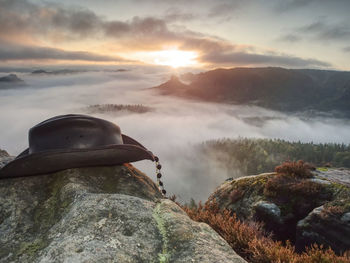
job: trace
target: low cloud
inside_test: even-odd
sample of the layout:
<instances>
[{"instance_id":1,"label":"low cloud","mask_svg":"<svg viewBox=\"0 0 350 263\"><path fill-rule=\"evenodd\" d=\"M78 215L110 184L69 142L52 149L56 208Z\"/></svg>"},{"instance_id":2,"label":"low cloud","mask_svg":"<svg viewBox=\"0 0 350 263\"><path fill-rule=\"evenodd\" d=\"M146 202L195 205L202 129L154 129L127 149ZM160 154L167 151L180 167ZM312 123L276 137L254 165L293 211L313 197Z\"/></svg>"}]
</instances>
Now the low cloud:
<instances>
[{"instance_id":1,"label":"low cloud","mask_svg":"<svg viewBox=\"0 0 350 263\"><path fill-rule=\"evenodd\" d=\"M73 75L35 75L19 73L19 77L27 83L27 87L22 89L0 90L0 121L2 129L0 139L0 148L7 150L11 155L17 155L28 146L27 137L28 129L43 120L56 115L72 113L85 113L82 109L89 105L102 104L141 104L152 107L154 111L141 114L96 114L95 116L110 120L119 125L124 133L133 137L159 156L163 167L164 181L167 192L176 194L182 201L187 201L192 197L198 200L206 200L209 194L228 177L239 175L234 169L227 169L201 153L196 146L206 140L225 138L236 138L240 136L258 138L279 138L293 141L312 142L339 142L350 143L349 122L335 119L319 118L301 118L297 116L283 114L257 107L209 103L202 103L163 96L144 88L158 85L166 80L172 74L165 69L133 67L131 71L122 72L95 72L77 73ZM134 164L155 181L155 170L154 163L147 161L142 161ZM252 118L258 118L267 119L260 125L255 125L245 120Z\"/></svg>"}]
</instances>

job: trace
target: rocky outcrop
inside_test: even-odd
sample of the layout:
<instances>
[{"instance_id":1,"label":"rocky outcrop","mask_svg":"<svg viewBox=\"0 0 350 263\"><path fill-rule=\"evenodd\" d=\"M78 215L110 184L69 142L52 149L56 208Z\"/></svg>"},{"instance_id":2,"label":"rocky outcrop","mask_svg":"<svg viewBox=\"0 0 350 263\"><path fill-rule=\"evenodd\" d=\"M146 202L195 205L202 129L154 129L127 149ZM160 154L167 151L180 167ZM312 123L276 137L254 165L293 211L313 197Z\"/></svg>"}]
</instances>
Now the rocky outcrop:
<instances>
[{"instance_id":1,"label":"rocky outcrop","mask_svg":"<svg viewBox=\"0 0 350 263\"><path fill-rule=\"evenodd\" d=\"M123 166L80 168L67 170L48 175L0 180L0 262L244 262L219 235L206 224L194 222L172 201L164 199L151 179L130 165Z\"/></svg>"},{"instance_id":2,"label":"rocky outcrop","mask_svg":"<svg viewBox=\"0 0 350 263\"><path fill-rule=\"evenodd\" d=\"M291 240L296 246L297 250L303 250L307 246L316 243L332 247L336 252L341 253L350 249L350 188L346 182L336 181L317 176L310 178L299 178L291 176L285 176L275 173L269 173L253 176L243 177L226 181L210 196L209 201L216 201L220 207L228 209L235 213L241 220L251 220L260 221L264 223L266 229L273 232L275 238L279 240Z\"/></svg>"},{"instance_id":3,"label":"rocky outcrop","mask_svg":"<svg viewBox=\"0 0 350 263\"><path fill-rule=\"evenodd\" d=\"M350 249L350 212L345 213L338 211L337 207L327 207L321 206L316 208L311 212L304 219L299 221L297 225L296 245L297 249L301 250L302 248L311 243L319 243L331 246L335 251L345 251Z\"/></svg>"}]
</instances>

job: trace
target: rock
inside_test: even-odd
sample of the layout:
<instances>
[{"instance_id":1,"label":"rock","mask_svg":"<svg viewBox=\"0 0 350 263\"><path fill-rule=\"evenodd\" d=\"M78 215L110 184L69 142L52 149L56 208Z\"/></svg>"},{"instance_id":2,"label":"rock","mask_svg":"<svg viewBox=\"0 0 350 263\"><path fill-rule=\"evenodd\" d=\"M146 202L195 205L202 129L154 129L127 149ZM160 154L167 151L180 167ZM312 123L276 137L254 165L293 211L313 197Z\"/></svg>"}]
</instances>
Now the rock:
<instances>
[{"instance_id":1,"label":"rock","mask_svg":"<svg viewBox=\"0 0 350 263\"><path fill-rule=\"evenodd\" d=\"M324 179L316 178L313 178L309 179L309 181L321 184L325 184L329 185L332 183L329 181Z\"/></svg>"},{"instance_id":2,"label":"rock","mask_svg":"<svg viewBox=\"0 0 350 263\"><path fill-rule=\"evenodd\" d=\"M341 218L341 221L345 223L350 223L350 212L347 212L349 213L345 213Z\"/></svg>"},{"instance_id":3,"label":"rock","mask_svg":"<svg viewBox=\"0 0 350 263\"><path fill-rule=\"evenodd\" d=\"M297 248L301 250L315 242L331 247L337 252L342 253L345 248L350 249L350 231L350 188L346 182L340 182L327 179L323 177L305 178L301 178L273 173L269 173L259 175L242 177L234 180L226 181L216 189L214 193L209 197L208 202L216 201L221 209L227 209L236 214L239 219L248 221L253 220L263 222L265 229L272 232L277 240L288 240L297 245ZM343 237L346 232L348 237Z\"/></svg>"},{"instance_id":4,"label":"rock","mask_svg":"<svg viewBox=\"0 0 350 263\"><path fill-rule=\"evenodd\" d=\"M350 188L350 169L348 168L319 168L321 169L317 169L314 173L316 173L319 177L328 179L329 180L337 182L344 184L347 184Z\"/></svg>"},{"instance_id":5,"label":"rock","mask_svg":"<svg viewBox=\"0 0 350 263\"><path fill-rule=\"evenodd\" d=\"M80 168L66 170L48 175L0 180L0 262L244 262L219 235L206 224L194 222L173 202L163 198L153 181L132 166L128 164L121 166Z\"/></svg>"},{"instance_id":6,"label":"rock","mask_svg":"<svg viewBox=\"0 0 350 263\"><path fill-rule=\"evenodd\" d=\"M320 206L322 207L315 208L307 217L302 220L298 222L297 226L296 237L296 249L300 251L306 246L309 246L314 243L321 244L327 247L332 247L332 249L341 254L350 249L350 212L343 215L339 214L329 213L325 212L324 206ZM348 217L348 220L345 219Z\"/></svg>"},{"instance_id":7,"label":"rock","mask_svg":"<svg viewBox=\"0 0 350 263\"><path fill-rule=\"evenodd\" d=\"M261 176L257 175L253 176L248 176L242 177L228 181L226 181L215 190L213 194L209 197L208 201L216 201L221 208L225 208L235 212L239 219L245 220L246 219L253 219L254 215L254 206L258 203L263 200L262 191L267 179L265 176L273 175L276 173L272 173L268 174L264 174Z\"/></svg>"},{"instance_id":8,"label":"rock","mask_svg":"<svg viewBox=\"0 0 350 263\"><path fill-rule=\"evenodd\" d=\"M276 205L276 204L264 201L260 201L256 203L253 207L255 211L255 217L259 218L260 220L258 221L269 221L275 223L282 223L281 214L280 208Z\"/></svg>"}]
</instances>

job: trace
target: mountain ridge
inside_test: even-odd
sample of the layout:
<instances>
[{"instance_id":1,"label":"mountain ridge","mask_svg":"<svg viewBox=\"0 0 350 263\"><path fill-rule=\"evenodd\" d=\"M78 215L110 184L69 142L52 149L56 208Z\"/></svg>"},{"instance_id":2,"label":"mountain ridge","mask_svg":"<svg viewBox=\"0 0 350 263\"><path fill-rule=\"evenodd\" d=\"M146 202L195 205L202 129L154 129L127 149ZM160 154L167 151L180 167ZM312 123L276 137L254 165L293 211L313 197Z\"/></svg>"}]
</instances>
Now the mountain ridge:
<instances>
[{"instance_id":1,"label":"mountain ridge","mask_svg":"<svg viewBox=\"0 0 350 263\"><path fill-rule=\"evenodd\" d=\"M289 69L274 67L268 67L264 68L237 68L225 69L221 68L212 70L194 75L193 80L190 84L184 84L180 80L173 77L168 81L154 88L164 95L170 95L203 101L224 103L243 104L251 104L275 110L284 111L303 111L307 110L326 111L339 111L346 117L350 117L350 109L349 105L350 93L350 72L344 71L334 71L306 69Z\"/></svg>"}]
</instances>

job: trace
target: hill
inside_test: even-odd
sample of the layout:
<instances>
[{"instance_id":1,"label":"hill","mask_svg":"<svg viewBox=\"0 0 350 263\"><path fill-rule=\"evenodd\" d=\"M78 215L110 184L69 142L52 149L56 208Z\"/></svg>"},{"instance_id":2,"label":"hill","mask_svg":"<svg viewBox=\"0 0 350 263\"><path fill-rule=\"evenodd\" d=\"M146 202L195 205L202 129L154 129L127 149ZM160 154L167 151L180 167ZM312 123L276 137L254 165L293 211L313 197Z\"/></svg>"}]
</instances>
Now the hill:
<instances>
[{"instance_id":1,"label":"hill","mask_svg":"<svg viewBox=\"0 0 350 263\"><path fill-rule=\"evenodd\" d=\"M15 74L8 74L10 75L5 75L7 76L0 77L0 90L3 89L10 89L16 87L21 87L25 86L25 82L21 79Z\"/></svg>"},{"instance_id":2,"label":"hill","mask_svg":"<svg viewBox=\"0 0 350 263\"><path fill-rule=\"evenodd\" d=\"M272 172L276 166L285 161L292 161L303 160L319 167L329 166L336 167L345 167L350 168L350 145L329 143L325 144L295 142L291 142L282 140L238 138L239 139L224 139L207 141L198 146L200 150L204 155L218 163L227 170L234 171L238 176L256 174L267 172Z\"/></svg>"},{"instance_id":3,"label":"hill","mask_svg":"<svg viewBox=\"0 0 350 263\"><path fill-rule=\"evenodd\" d=\"M16 74L11 74L1 77L0 78L0 82L9 83L14 83L23 82L23 80L19 78L18 77Z\"/></svg>"},{"instance_id":4,"label":"hill","mask_svg":"<svg viewBox=\"0 0 350 263\"><path fill-rule=\"evenodd\" d=\"M193 81L187 85L183 83L178 79L173 77L167 82L155 88L165 95L172 95L204 101L229 103L240 104L252 104L280 111L305 111L309 110L322 111L332 111L339 112L346 117L350 117L350 72L320 70L300 69L290 69L267 67L269 68L247 68L217 69L198 74L192 77Z\"/></svg>"}]
</instances>

